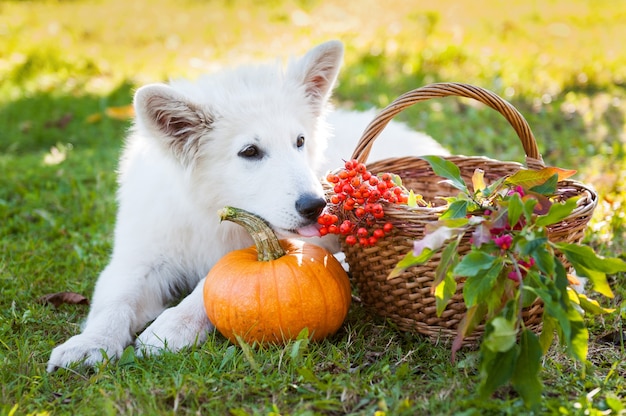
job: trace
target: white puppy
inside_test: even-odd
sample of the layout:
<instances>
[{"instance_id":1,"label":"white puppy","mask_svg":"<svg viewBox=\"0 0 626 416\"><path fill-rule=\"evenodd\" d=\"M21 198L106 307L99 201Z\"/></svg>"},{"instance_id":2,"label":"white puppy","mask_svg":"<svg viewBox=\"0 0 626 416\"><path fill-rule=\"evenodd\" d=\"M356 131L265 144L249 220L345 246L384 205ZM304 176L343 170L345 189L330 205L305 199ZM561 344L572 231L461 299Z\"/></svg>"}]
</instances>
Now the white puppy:
<instances>
[{"instance_id":1,"label":"white puppy","mask_svg":"<svg viewBox=\"0 0 626 416\"><path fill-rule=\"evenodd\" d=\"M156 353L165 348L174 351L204 341L213 328L204 311L202 291L203 279L214 263L227 252L249 246L253 243L242 227L218 220L217 210L227 205L243 208L265 218L280 236L317 236L316 217L326 204L319 178L328 167L337 167L350 156L359 135L374 114L357 115L339 111L334 118L337 141L329 147L331 156L324 156L328 131L324 118L329 98L341 64L343 48L340 42L331 41L314 48L301 58L290 62L286 70L276 65L240 68L202 78L195 82L184 81L144 86L137 91L134 100L136 119L120 162L117 217L111 261L98 278L89 313L82 332L53 349L47 371L79 362L90 366L106 358L117 358L133 341L139 353ZM385 155L415 153L446 153L432 139L397 126L377 148L387 151Z\"/></svg>"}]
</instances>

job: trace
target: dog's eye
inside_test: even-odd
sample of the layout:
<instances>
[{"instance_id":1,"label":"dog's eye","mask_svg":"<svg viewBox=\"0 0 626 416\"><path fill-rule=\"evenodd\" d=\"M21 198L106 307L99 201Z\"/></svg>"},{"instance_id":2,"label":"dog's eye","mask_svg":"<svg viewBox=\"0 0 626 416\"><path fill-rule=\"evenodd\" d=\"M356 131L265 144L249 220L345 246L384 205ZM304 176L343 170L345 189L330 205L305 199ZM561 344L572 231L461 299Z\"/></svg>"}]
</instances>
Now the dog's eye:
<instances>
[{"instance_id":1,"label":"dog's eye","mask_svg":"<svg viewBox=\"0 0 626 416\"><path fill-rule=\"evenodd\" d=\"M304 135L301 134L297 137L296 146L299 148L303 147L305 142L305 138Z\"/></svg>"},{"instance_id":2,"label":"dog's eye","mask_svg":"<svg viewBox=\"0 0 626 416\"><path fill-rule=\"evenodd\" d=\"M262 152L257 146L253 145L249 145L244 148L238 153L238 156L249 159L261 159L263 156Z\"/></svg>"}]
</instances>

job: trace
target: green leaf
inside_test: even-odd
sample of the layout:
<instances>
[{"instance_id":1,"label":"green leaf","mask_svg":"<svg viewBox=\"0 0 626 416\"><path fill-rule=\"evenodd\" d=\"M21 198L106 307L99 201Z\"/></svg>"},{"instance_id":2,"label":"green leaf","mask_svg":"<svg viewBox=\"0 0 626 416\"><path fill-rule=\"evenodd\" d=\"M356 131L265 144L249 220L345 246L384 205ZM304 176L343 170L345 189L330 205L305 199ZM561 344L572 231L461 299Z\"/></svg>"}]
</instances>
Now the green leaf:
<instances>
[{"instance_id":1,"label":"green leaf","mask_svg":"<svg viewBox=\"0 0 626 416\"><path fill-rule=\"evenodd\" d=\"M440 217L437 222L436 224L440 224L446 227L456 229L462 228L466 226L471 222L468 218L452 218L444 219ZM429 230L429 226L427 223L426 227L427 233Z\"/></svg>"},{"instance_id":2,"label":"green leaf","mask_svg":"<svg viewBox=\"0 0 626 416\"><path fill-rule=\"evenodd\" d=\"M482 191L482 194L486 197L487 197L493 194L496 190L500 189L501 185L505 182L506 178L507 177L500 177L494 181Z\"/></svg>"},{"instance_id":3,"label":"green leaf","mask_svg":"<svg viewBox=\"0 0 626 416\"><path fill-rule=\"evenodd\" d=\"M394 184L395 185L399 187L403 187L403 185L401 177L399 175L391 173L391 179Z\"/></svg>"},{"instance_id":4,"label":"green leaf","mask_svg":"<svg viewBox=\"0 0 626 416\"><path fill-rule=\"evenodd\" d=\"M546 316L550 317L555 320L556 324L553 326L558 332L560 337L567 339L571 339L571 325L567 310L565 309L563 305L559 300L554 298L555 294L555 288L553 284L551 288L531 288L527 287L527 290L535 291L535 292L541 299L544 305L544 321Z\"/></svg>"},{"instance_id":5,"label":"green leaf","mask_svg":"<svg viewBox=\"0 0 626 416\"><path fill-rule=\"evenodd\" d=\"M517 332L515 326L515 322L507 319L501 316L497 316L488 323L491 327L491 331L486 335L482 342L483 346L495 352L504 352L509 350L515 345L517 337Z\"/></svg>"},{"instance_id":6,"label":"green leaf","mask_svg":"<svg viewBox=\"0 0 626 416\"><path fill-rule=\"evenodd\" d=\"M543 245L536 248L532 256L535 260L537 267L546 275L550 276L554 273L555 267L555 258L553 252L547 250Z\"/></svg>"},{"instance_id":7,"label":"green leaf","mask_svg":"<svg viewBox=\"0 0 626 416\"><path fill-rule=\"evenodd\" d=\"M519 245L520 255L524 256L528 256L532 255L539 249L545 246L549 238L538 236L534 233L530 235L524 235L526 238L517 242L518 247Z\"/></svg>"},{"instance_id":8,"label":"green leaf","mask_svg":"<svg viewBox=\"0 0 626 416\"><path fill-rule=\"evenodd\" d=\"M541 368L541 360L543 353L539 339L532 331L527 329L521 332L519 347L520 345L520 351L511 380L513 387L520 395L528 407L535 408L540 404L541 394L543 387L539 376Z\"/></svg>"},{"instance_id":9,"label":"green leaf","mask_svg":"<svg viewBox=\"0 0 626 416\"><path fill-rule=\"evenodd\" d=\"M547 353L554 340L555 333L557 322L553 317L546 313L544 313L542 317L542 331L539 337L539 341L544 354Z\"/></svg>"},{"instance_id":10,"label":"green leaf","mask_svg":"<svg viewBox=\"0 0 626 416\"><path fill-rule=\"evenodd\" d=\"M479 365L480 383L478 389L478 394L482 400L487 400L496 389L510 381L515 369L519 353L519 346L515 345L505 352L495 352L481 345L481 361Z\"/></svg>"},{"instance_id":11,"label":"green leaf","mask_svg":"<svg viewBox=\"0 0 626 416\"><path fill-rule=\"evenodd\" d=\"M456 293L457 283L452 273L449 269L445 274L444 278L435 288L436 312L438 317L440 317L445 309L451 297Z\"/></svg>"},{"instance_id":12,"label":"green leaf","mask_svg":"<svg viewBox=\"0 0 626 416\"><path fill-rule=\"evenodd\" d=\"M398 262L387 278L389 280L397 277L401 274L407 269L413 266L423 264L429 260L436 253L432 249L425 248L419 256L415 256L413 250L411 250L407 253L403 259Z\"/></svg>"},{"instance_id":13,"label":"green leaf","mask_svg":"<svg viewBox=\"0 0 626 416\"><path fill-rule=\"evenodd\" d=\"M547 214L538 216L535 223L538 226L548 226L557 223L565 218L572 213L572 211L576 208L577 204L578 197L574 197L569 199L563 203L556 203L551 205L549 210Z\"/></svg>"},{"instance_id":14,"label":"green leaf","mask_svg":"<svg viewBox=\"0 0 626 416\"><path fill-rule=\"evenodd\" d=\"M571 337L567 340L568 351L571 356L584 363L588 353L588 340L589 334L584 322L578 311L570 307L569 314L571 325Z\"/></svg>"},{"instance_id":15,"label":"green leaf","mask_svg":"<svg viewBox=\"0 0 626 416\"><path fill-rule=\"evenodd\" d=\"M598 256L590 247L571 243L560 242L555 244L558 250L565 254L567 258L570 262L575 262L582 265L586 268L603 272L609 274L613 274L626 271L626 262L618 258L613 258Z\"/></svg>"},{"instance_id":16,"label":"green leaf","mask_svg":"<svg viewBox=\"0 0 626 416\"><path fill-rule=\"evenodd\" d=\"M523 212L523 203L518 193L514 193L516 194L511 195L508 201L508 221L511 228L513 228L518 222Z\"/></svg>"},{"instance_id":17,"label":"green leaf","mask_svg":"<svg viewBox=\"0 0 626 416\"><path fill-rule=\"evenodd\" d=\"M501 297L499 293L493 290L497 282L499 275L503 268L504 264L502 260L496 257L491 265L484 273L478 273L468 277L463 287L463 296L467 308L472 307L480 302L485 303L489 306L489 311L494 310L494 300L497 305L501 305ZM493 299L495 294L496 299Z\"/></svg>"},{"instance_id":18,"label":"green leaf","mask_svg":"<svg viewBox=\"0 0 626 416\"><path fill-rule=\"evenodd\" d=\"M556 192L558 181L558 176L559 175L555 174L552 176L542 184L531 187L529 191L544 195L552 195Z\"/></svg>"},{"instance_id":19,"label":"green leaf","mask_svg":"<svg viewBox=\"0 0 626 416\"><path fill-rule=\"evenodd\" d=\"M576 265L570 260L575 269L577 274L581 276L587 277L592 284L593 289L597 292L607 297L612 298L614 297L612 290L609 284L605 273L599 271L588 269L580 265L581 264Z\"/></svg>"},{"instance_id":20,"label":"green leaf","mask_svg":"<svg viewBox=\"0 0 626 416\"><path fill-rule=\"evenodd\" d=\"M555 247L566 256L567 259L575 269L578 275L588 277L592 284L595 291L611 298L614 296L606 278L606 273L611 274L626 271L626 263L620 259L616 258L605 258L597 255L590 247L561 242L562 243L554 243Z\"/></svg>"},{"instance_id":21,"label":"green leaf","mask_svg":"<svg viewBox=\"0 0 626 416\"><path fill-rule=\"evenodd\" d=\"M421 158L427 161L433 169L434 173L447 179L452 186L468 194L469 192L465 183L461 176L459 168L453 163L439 156L422 156Z\"/></svg>"},{"instance_id":22,"label":"green leaf","mask_svg":"<svg viewBox=\"0 0 626 416\"><path fill-rule=\"evenodd\" d=\"M136 363L136 359L135 350L133 346L127 346L123 351L123 352L118 361L118 365L121 366L130 366L135 364Z\"/></svg>"},{"instance_id":23,"label":"green leaf","mask_svg":"<svg viewBox=\"0 0 626 416\"><path fill-rule=\"evenodd\" d=\"M237 341L242 351L245 358L248 362L250 366L255 372L259 372L261 370L261 366L257 362L254 357L254 355L252 351L252 347L246 342L239 335L235 335Z\"/></svg>"},{"instance_id":24,"label":"green leaf","mask_svg":"<svg viewBox=\"0 0 626 416\"><path fill-rule=\"evenodd\" d=\"M461 235L455 239L451 240L449 244L445 248L442 252L441 258L435 270L435 277L433 283L433 287L435 287L446 278L447 274L453 270L452 266L456 264L458 260L457 250L460 243Z\"/></svg>"},{"instance_id":25,"label":"green leaf","mask_svg":"<svg viewBox=\"0 0 626 416\"><path fill-rule=\"evenodd\" d=\"M569 288L568 292L570 295L570 300L574 295L578 301L577 303L584 311L594 315L612 313L617 309L609 308L605 308L600 305L598 301L589 298L585 295L581 293L577 293L574 289Z\"/></svg>"},{"instance_id":26,"label":"green leaf","mask_svg":"<svg viewBox=\"0 0 626 416\"><path fill-rule=\"evenodd\" d=\"M534 198L526 196L523 198L524 206L524 215L527 221L529 221L532 217L536 207L539 201L535 198Z\"/></svg>"},{"instance_id":27,"label":"green leaf","mask_svg":"<svg viewBox=\"0 0 626 416\"><path fill-rule=\"evenodd\" d=\"M451 203L447 209L447 210L442 213L440 217L442 219L452 219L465 218L470 202L467 200L458 200Z\"/></svg>"},{"instance_id":28,"label":"green leaf","mask_svg":"<svg viewBox=\"0 0 626 416\"><path fill-rule=\"evenodd\" d=\"M492 266L497 259L498 258L478 250L473 250L466 254L454 270L454 274L458 276L467 276L465 277L475 276L483 270L488 269Z\"/></svg>"}]
</instances>

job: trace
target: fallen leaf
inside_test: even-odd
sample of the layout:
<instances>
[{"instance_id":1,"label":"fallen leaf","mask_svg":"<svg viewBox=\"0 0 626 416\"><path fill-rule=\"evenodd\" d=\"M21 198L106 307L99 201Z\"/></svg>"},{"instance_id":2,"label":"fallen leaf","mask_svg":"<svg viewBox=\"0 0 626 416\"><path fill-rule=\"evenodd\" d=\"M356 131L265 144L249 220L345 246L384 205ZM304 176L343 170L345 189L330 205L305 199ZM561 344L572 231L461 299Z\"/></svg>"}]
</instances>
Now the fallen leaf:
<instances>
[{"instance_id":1,"label":"fallen leaf","mask_svg":"<svg viewBox=\"0 0 626 416\"><path fill-rule=\"evenodd\" d=\"M63 129L71 122L73 118L73 114L71 113L66 113L59 118L55 120L51 120L45 123L45 127L48 128L57 127L55 128Z\"/></svg>"},{"instance_id":2,"label":"fallen leaf","mask_svg":"<svg viewBox=\"0 0 626 416\"><path fill-rule=\"evenodd\" d=\"M130 104L125 106L111 107L106 108L105 113L108 117L119 120L124 120L132 118L134 115L134 108L132 104Z\"/></svg>"},{"instance_id":3,"label":"fallen leaf","mask_svg":"<svg viewBox=\"0 0 626 416\"><path fill-rule=\"evenodd\" d=\"M89 124L94 124L100 122L102 119L102 113L93 113L86 118L86 122Z\"/></svg>"},{"instance_id":4,"label":"fallen leaf","mask_svg":"<svg viewBox=\"0 0 626 416\"><path fill-rule=\"evenodd\" d=\"M72 292L59 292L45 295L39 298L38 301L45 304L51 304L57 307L63 304L80 304L89 305L89 300L84 296L80 294Z\"/></svg>"}]
</instances>

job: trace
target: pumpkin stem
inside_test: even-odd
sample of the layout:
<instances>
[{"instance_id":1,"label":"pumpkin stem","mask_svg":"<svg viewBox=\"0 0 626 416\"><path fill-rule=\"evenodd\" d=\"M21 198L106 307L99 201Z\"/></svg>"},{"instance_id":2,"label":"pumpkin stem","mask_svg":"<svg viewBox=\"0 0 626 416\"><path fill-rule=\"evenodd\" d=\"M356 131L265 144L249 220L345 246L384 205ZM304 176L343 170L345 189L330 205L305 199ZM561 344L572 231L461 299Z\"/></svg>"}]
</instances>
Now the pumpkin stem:
<instances>
[{"instance_id":1,"label":"pumpkin stem","mask_svg":"<svg viewBox=\"0 0 626 416\"><path fill-rule=\"evenodd\" d=\"M218 211L221 220L227 220L238 224L244 227L251 236L255 244L258 254L258 261L269 261L278 259L286 254L277 237L266 221L262 218L245 210L233 207L227 206Z\"/></svg>"}]
</instances>

